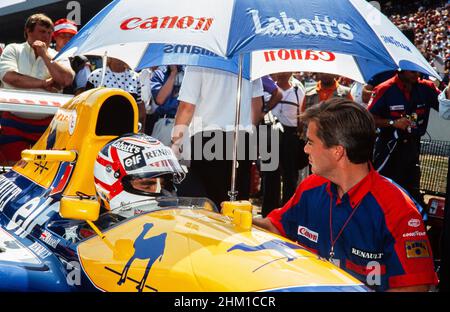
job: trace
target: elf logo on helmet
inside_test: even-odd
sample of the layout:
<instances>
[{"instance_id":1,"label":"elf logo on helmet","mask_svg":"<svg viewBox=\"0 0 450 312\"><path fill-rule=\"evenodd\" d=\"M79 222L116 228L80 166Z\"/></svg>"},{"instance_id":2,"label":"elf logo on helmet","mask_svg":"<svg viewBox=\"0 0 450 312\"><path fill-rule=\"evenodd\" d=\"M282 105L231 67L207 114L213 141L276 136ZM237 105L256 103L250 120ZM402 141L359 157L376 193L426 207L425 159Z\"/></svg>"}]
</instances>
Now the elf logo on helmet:
<instances>
[{"instance_id":1,"label":"elf logo on helmet","mask_svg":"<svg viewBox=\"0 0 450 312\"><path fill-rule=\"evenodd\" d=\"M140 168L146 165L146 163L142 154L143 153L139 153L128 157L123 160L125 170L129 171L130 170L135 170Z\"/></svg>"}]
</instances>

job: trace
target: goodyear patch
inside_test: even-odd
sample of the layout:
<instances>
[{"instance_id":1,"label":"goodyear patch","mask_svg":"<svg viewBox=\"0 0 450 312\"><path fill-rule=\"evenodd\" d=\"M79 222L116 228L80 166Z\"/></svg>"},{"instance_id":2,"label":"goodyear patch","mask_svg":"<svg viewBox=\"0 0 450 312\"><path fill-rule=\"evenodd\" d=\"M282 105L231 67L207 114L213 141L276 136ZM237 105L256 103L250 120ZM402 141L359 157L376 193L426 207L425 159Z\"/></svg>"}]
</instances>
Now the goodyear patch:
<instances>
[{"instance_id":1,"label":"goodyear patch","mask_svg":"<svg viewBox=\"0 0 450 312\"><path fill-rule=\"evenodd\" d=\"M406 250L406 254L407 258L423 258L430 257L427 241L406 241L405 244Z\"/></svg>"}]
</instances>

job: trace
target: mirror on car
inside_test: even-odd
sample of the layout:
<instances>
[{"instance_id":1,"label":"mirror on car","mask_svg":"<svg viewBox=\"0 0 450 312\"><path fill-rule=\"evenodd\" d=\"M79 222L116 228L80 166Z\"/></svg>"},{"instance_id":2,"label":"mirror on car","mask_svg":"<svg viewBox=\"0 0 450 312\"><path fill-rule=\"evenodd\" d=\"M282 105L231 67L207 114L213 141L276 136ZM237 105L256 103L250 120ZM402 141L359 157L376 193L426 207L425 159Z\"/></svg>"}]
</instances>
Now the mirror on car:
<instances>
[{"instance_id":1,"label":"mirror on car","mask_svg":"<svg viewBox=\"0 0 450 312\"><path fill-rule=\"evenodd\" d=\"M60 212L61 217L68 219L88 221L92 222L97 220L99 216L100 210L100 204L97 200L63 197L60 202Z\"/></svg>"}]
</instances>

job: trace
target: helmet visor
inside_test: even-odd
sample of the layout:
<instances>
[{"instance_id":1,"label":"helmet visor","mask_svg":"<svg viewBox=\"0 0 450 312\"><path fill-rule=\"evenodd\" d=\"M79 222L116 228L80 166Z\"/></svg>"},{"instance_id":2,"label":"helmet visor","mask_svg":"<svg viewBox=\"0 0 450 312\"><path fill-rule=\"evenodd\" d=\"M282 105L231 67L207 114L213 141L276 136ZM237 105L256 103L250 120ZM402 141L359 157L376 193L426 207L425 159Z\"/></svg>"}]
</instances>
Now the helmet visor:
<instances>
[{"instance_id":1,"label":"helmet visor","mask_svg":"<svg viewBox=\"0 0 450 312\"><path fill-rule=\"evenodd\" d=\"M122 180L122 183L124 190L130 193L138 195L151 196L153 197L158 196L172 194L175 189L173 182L172 173L163 173L156 176L153 174L137 174L125 176Z\"/></svg>"}]
</instances>

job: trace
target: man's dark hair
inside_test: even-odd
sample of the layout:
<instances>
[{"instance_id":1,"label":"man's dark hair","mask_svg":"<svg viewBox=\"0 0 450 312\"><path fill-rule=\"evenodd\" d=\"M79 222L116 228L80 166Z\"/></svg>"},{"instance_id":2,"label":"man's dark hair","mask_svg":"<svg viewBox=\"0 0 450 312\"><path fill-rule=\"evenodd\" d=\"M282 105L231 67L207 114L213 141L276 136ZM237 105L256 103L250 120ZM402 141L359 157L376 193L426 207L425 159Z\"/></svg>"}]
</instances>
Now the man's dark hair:
<instances>
[{"instance_id":1,"label":"man's dark hair","mask_svg":"<svg viewBox=\"0 0 450 312\"><path fill-rule=\"evenodd\" d=\"M34 14L29 17L28 18L25 24L25 28L24 35L26 40L28 39L27 36L27 32L25 31L29 30L30 32L34 31L36 25L38 24L44 27L49 28L53 28L54 26L53 22L52 21L49 17L44 14L40 13L36 14Z\"/></svg>"},{"instance_id":2,"label":"man's dark hair","mask_svg":"<svg viewBox=\"0 0 450 312\"><path fill-rule=\"evenodd\" d=\"M327 148L334 146L341 145L346 149L347 156L352 163L359 164L371 161L376 137L376 131L374 119L367 109L360 105L347 99L335 97L308 108L300 117L305 124L314 121L317 126L317 135Z\"/></svg>"}]
</instances>

